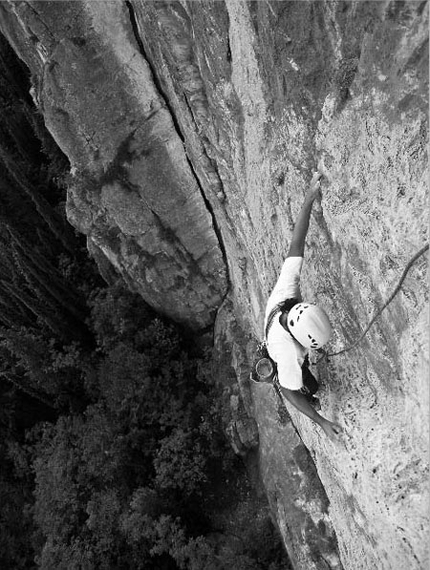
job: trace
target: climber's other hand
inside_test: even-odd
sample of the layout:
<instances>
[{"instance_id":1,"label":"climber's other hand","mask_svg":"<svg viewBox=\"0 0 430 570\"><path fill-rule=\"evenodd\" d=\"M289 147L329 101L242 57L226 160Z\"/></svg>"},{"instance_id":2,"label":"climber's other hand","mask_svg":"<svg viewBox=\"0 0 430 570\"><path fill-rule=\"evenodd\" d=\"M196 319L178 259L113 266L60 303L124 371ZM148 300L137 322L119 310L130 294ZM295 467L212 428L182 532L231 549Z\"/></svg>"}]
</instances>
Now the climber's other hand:
<instances>
[{"instance_id":1,"label":"climber's other hand","mask_svg":"<svg viewBox=\"0 0 430 570\"><path fill-rule=\"evenodd\" d=\"M343 432L343 428L338 424L325 419L321 425L322 428L324 432L329 439L333 441L338 441Z\"/></svg>"},{"instance_id":2,"label":"climber's other hand","mask_svg":"<svg viewBox=\"0 0 430 570\"><path fill-rule=\"evenodd\" d=\"M321 182L322 173L318 172L315 172L312 178L310 183L310 187L308 192L306 198L312 201L313 201L318 198L321 198L320 182Z\"/></svg>"}]
</instances>

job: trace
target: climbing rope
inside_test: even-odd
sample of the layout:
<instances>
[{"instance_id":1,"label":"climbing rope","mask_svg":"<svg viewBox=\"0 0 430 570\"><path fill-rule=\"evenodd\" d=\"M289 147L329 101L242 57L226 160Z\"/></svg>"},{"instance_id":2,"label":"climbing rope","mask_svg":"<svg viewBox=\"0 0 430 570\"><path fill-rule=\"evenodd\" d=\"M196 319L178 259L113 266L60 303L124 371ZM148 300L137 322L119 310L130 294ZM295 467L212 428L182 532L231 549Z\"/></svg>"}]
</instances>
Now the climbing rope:
<instances>
[{"instance_id":1,"label":"climbing rope","mask_svg":"<svg viewBox=\"0 0 430 570\"><path fill-rule=\"evenodd\" d=\"M418 258L424 254L429 248L428 244L425 246L414 255L405 268L397 285L393 292L388 299L384 304L375 314L360 337L351 345L337 352L332 353L328 353L323 350L323 357L328 358L329 357L336 356L349 351L356 347L362 340L378 317L380 316L383 311L391 302L400 290L403 283L409 271Z\"/></svg>"}]
</instances>

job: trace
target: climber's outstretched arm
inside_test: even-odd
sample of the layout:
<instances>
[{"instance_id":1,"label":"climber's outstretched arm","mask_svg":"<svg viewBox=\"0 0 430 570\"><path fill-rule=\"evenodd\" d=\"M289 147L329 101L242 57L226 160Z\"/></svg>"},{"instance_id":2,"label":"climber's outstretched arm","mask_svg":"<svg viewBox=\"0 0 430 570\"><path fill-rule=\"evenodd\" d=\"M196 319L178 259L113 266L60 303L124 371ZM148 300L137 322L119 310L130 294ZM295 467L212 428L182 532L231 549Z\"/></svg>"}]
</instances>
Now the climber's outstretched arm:
<instances>
[{"instance_id":1,"label":"climber's outstretched arm","mask_svg":"<svg viewBox=\"0 0 430 570\"><path fill-rule=\"evenodd\" d=\"M320 191L320 179L322 175L320 172L316 172L313 177L310 184L310 188L308 192L294 227L293 233L287 257L297 257L295 256L303 257L304 255L305 241L308 230L311 211L314 201L321 196Z\"/></svg>"},{"instance_id":2,"label":"climber's outstretched arm","mask_svg":"<svg viewBox=\"0 0 430 570\"><path fill-rule=\"evenodd\" d=\"M324 432L331 440L336 441L339 437L343 430L341 426L326 419L316 412L316 411L308 402L305 397L301 392L294 390L290 390L280 386L281 392L289 402L301 412L310 418L322 428Z\"/></svg>"}]
</instances>

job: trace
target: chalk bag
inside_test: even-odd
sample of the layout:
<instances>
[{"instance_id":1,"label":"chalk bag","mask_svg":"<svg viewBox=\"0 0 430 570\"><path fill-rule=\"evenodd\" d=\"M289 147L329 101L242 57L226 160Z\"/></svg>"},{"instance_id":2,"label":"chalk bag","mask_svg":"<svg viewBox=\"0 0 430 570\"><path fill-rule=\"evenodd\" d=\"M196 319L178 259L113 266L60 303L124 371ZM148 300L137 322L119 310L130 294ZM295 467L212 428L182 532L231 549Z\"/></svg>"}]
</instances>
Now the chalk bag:
<instances>
[{"instance_id":1,"label":"chalk bag","mask_svg":"<svg viewBox=\"0 0 430 570\"><path fill-rule=\"evenodd\" d=\"M269 358L263 358L259 359L255 366L255 370L259 381L262 382L272 382L274 377L276 373L276 367L274 362Z\"/></svg>"}]
</instances>

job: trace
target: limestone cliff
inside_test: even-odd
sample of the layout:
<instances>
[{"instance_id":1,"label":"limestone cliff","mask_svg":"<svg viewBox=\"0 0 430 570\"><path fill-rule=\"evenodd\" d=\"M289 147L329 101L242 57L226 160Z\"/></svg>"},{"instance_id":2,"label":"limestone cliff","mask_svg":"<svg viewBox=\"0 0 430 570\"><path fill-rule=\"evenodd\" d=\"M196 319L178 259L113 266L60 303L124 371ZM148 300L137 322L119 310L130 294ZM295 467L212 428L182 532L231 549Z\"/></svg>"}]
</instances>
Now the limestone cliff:
<instances>
[{"instance_id":1,"label":"limestone cliff","mask_svg":"<svg viewBox=\"0 0 430 570\"><path fill-rule=\"evenodd\" d=\"M291 409L283 414L271 386L248 383L251 352L261 335L265 301L277 277L308 182L319 160L326 172L321 205L316 207L308 236L302 287L304 297L325 306L337 330L329 348L332 353L354 342L376 310L389 297L409 259L427 242L428 45L428 5L426 1L257 1L76 1L64 2L0 2L0 28L32 72L34 98L53 136L72 162L67 210L70 221L87 236L92 254L106 258L151 305L198 331L214 323L221 372L228 376L232 366L238 382L227 382L235 414L229 432L239 453L259 441L261 476L295 569L421 569L428 564L428 362L426 257L418 258L398 294L355 349L318 364L323 415L338 421L346 428L342 444L334 445L305 417Z\"/></svg>"}]
</instances>

